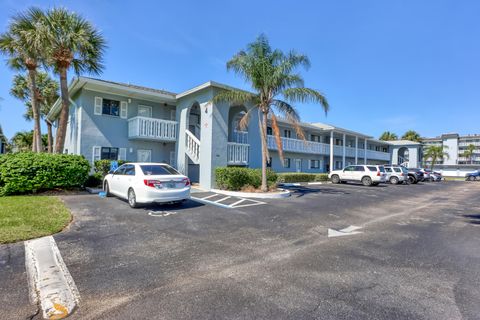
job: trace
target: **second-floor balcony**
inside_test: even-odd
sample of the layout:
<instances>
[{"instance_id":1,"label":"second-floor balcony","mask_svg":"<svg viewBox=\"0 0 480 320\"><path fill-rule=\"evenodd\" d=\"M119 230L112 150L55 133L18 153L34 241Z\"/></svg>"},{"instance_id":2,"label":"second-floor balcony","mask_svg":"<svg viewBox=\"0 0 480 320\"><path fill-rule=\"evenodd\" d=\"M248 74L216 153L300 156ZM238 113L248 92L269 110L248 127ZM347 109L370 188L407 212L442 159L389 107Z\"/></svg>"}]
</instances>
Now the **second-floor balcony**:
<instances>
[{"instance_id":1,"label":"second-floor balcony","mask_svg":"<svg viewBox=\"0 0 480 320\"><path fill-rule=\"evenodd\" d=\"M281 137L283 151L290 152L311 154L326 155L330 155L330 145L328 144L310 141L304 141L304 140ZM387 161L391 161L391 156L389 152L376 151L372 150L366 150L368 159L382 160ZM345 157L355 158L356 155L359 158L365 158L365 150L362 148L355 149L354 147L345 147ZM277 150L277 145L274 136L269 135L267 138L267 145L270 150ZM343 157L343 146L339 145L333 145L333 154L336 156Z\"/></svg>"},{"instance_id":2,"label":"second-floor balcony","mask_svg":"<svg viewBox=\"0 0 480 320\"><path fill-rule=\"evenodd\" d=\"M158 141L176 141L177 137L178 123L175 121L137 116L128 120L128 138L131 139L149 140Z\"/></svg>"}]
</instances>

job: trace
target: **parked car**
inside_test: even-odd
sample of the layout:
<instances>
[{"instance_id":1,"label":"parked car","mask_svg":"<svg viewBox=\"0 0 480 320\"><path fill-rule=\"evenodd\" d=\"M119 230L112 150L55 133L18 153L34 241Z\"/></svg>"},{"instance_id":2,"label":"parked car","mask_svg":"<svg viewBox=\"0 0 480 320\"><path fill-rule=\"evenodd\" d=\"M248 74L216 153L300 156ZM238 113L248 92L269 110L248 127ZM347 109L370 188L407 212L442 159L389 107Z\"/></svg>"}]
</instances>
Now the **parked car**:
<instances>
[{"instance_id":1,"label":"parked car","mask_svg":"<svg viewBox=\"0 0 480 320\"><path fill-rule=\"evenodd\" d=\"M408 170L405 168L401 166L395 165L386 165L388 166L384 166L386 174L387 174L386 179L386 181L391 183L392 184L401 184L405 182L406 182L408 175Z\"/></svg>"},{"instance_id":2,"label":"parked car","mask_svg":"<svg viewBox=\"0 0 480 320\"><path fill-rule=\"evenodd\" d=\"M431 181L435 181L436 182L441 181L443 180L443 176L440 172L432 171L431 174Z\"/></svg>"},{"instance_id":3,"label":"parked car","mask_svg":"<svg viewBox=\"0 0 480 320\"><path fill-rule=\"evenodd\" d=\"M128 200L129 205L133 208L137 207L141 204L154 203L179 203L190 198L190 192L191 184L189 179L167 164L163 163L125 163L109 174L104 178L103 187L107 196L112 194Z\"/></svg>"},{"instance_id":4,"label":"parked car","mask_svg":"<svg viewBox=\"0 0 480 320\"><path fill-rule=\"evenodd\" d=\"M424 180L424 174L420 169L416 168L408 168L408 173L407 182L410 184L415 184Z\"/></svg>"},{"instance_id":5,"label":"parked car","mask_svg":"<svg viewBox=\"0 0 480 320\"><path fill-rule=\"evenodd\" d=\"M423 168L418 169L424 174L424 178L423 181L429 181L427 182L433 181L431 175L431 170L429 169Z\"/></svg>"},{"instance_id":6,"label":"parked car","mask_svg":"<svg viewBox=\"0 0 480 320\"><path fill-rule=\"evenodd\" d=\"M474 171L465 175L465 180L467 181L471 181L480 180L480 169L479 171L478 169Z\"/></svg>"},{"instance_id":7,"label":"parked car","mask_svg":"<svg viewBox=\"0 0 480 320\"><path fill-rule=\"evenodd\" d=\"M333 183L350 182L360 182L366 186L377 185L382 182L386 182L386 175L384 167L379 165L353 165L345 167L343 170L334 170L329 173L329 178Z\"/></svg>"}]
</instances>

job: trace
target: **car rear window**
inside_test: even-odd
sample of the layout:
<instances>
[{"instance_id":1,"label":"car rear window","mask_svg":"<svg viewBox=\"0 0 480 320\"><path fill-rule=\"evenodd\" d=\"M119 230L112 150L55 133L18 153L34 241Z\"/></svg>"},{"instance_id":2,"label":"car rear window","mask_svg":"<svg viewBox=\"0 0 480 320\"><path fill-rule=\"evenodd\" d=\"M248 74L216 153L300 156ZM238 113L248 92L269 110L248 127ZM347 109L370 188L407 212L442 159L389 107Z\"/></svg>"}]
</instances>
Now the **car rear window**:
<instances>
[{"instance_id":1,"label":"car rear window","mask_svg":"<svg viewBox=\"0 0 480 320\"><path fill-rule=\"evenodd\" d=\"M181 174L173 168L167 165L140 165L140 167L144 175L176 175Z\"/></svg>"},{"instance_id":2,"label":"car rear window","mask_svg":"<svg viewBox=\"0 0 480 320\"><path fill-rule=\"evenodd\" d=\"M376 172L377 171L377 167L373 166L368 166L366 167L370 170L368 171Z\"/></svg>"},{"instance_id":3,"label":"car rear window","mask_svg":"<svg viewBox=\"0 0 480 320\"><path fill-rule=\"evenodd\" d=\"M379 166L379 171L381 172L385 172L385 168L383 166Z\"/></svg>"}]
</instances>

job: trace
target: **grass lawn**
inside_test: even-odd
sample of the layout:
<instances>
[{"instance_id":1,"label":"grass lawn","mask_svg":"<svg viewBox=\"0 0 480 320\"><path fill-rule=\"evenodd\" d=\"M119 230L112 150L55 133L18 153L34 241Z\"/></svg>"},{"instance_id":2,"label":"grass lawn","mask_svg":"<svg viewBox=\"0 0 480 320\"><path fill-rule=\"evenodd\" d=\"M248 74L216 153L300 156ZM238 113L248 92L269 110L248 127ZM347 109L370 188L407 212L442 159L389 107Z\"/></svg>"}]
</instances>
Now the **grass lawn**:
<instances>
[{"instance_id":1,"label":"grass lawn","mask_svg":"<svg viewBox=\"0 0 480 320\"><path fill-rule=\"evenodd\" d=\"M448 181L465 181L465 177L445 177L445 180Z\"/></svg>"},{"instance_id":2,"label":"grass lawn","mask_svg":"<svg viewBox=\"0 0 480 320\"><path fill-rule=\"evenodd\" d=\"M45 236L61 231L71 220L71 215L69 211L58 197L52 196L8 196L6 197L0 197L0 243L8 243Z\"/></svg>"}]
</instances>

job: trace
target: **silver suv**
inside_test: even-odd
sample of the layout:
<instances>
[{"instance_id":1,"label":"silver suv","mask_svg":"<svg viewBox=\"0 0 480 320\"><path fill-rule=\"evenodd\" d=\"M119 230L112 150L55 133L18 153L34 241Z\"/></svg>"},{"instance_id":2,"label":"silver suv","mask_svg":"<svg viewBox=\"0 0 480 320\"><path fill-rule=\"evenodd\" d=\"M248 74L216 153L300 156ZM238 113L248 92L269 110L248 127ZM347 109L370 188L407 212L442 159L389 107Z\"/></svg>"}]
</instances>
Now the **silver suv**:
<instances>
[{"instance_id":1,"label":"silver suv","mask_svg":"<svg viewBox=\"0 0 480 320\"><path fill-rule=\"evenodd\" d=\"M384 167L380 165L353 165L345 167L343 170L335 170L330 172L329 175L330 180L334 183L347 182L351 181L356 182L360 182L366 186L377 185L382 182L386 182L386 175Z\"/></svg>"},{"instance_id":2,"label":"silver suv","mask_svg":"<svg viewBox=\"0 0 480 320\"><path fill-rule=\"evenodd\" d=\"M407 181L408 175L408 170L405 168L401 166L392 166L394 165L388 166L384 166L386 174L387 174L386 181L396 185L400 183L401 184Z\"/></svg>"}]
</instances>

